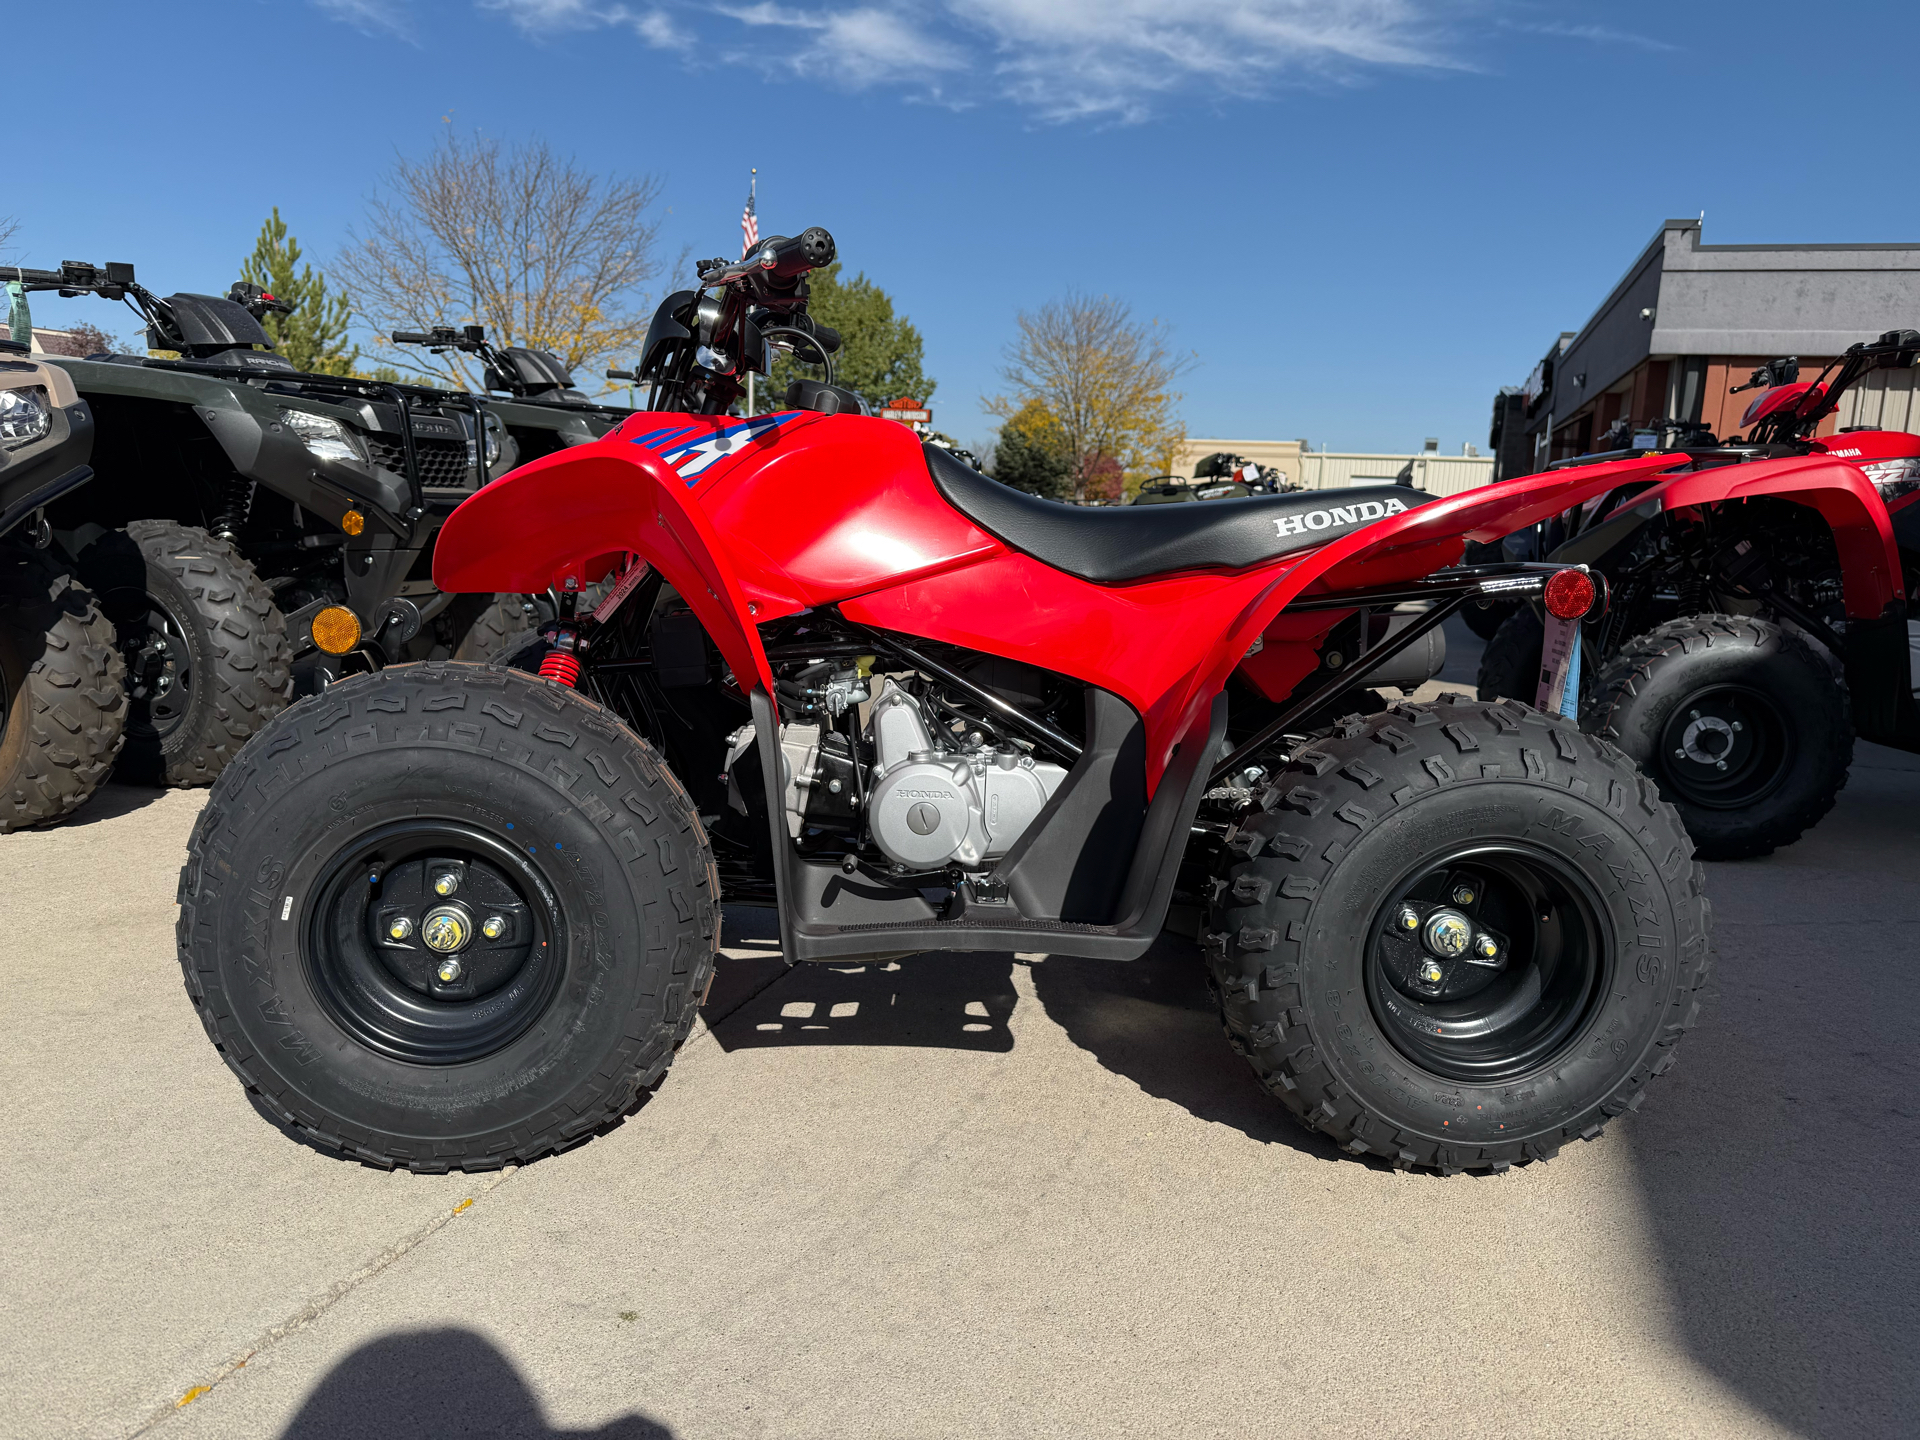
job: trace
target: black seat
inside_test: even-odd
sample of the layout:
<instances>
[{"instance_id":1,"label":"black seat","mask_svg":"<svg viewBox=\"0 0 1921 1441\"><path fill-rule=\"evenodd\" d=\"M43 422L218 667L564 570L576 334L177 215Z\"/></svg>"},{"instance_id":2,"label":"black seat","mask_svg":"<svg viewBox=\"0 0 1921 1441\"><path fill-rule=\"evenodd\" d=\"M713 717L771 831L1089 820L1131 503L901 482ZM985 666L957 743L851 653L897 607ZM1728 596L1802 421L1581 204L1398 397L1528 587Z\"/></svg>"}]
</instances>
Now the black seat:
<instances>
[{"instance_id":1,"label":"black seat","mask_svg":"<svg viewBox=\"0 0 1921 1441\"><path fill-rule=\"evenodd\" d=\"M1390 484L1207 501L1199 504L1078 508L1017 491L972 469L931 443L923 447L931 476L942 497L974 523L1013 548L1062 571L1095 582L1122 582L1180 570L1244 568L1290 552L1314 547L1436 498L1418 490Z\"/></svg>"}]
</instances>

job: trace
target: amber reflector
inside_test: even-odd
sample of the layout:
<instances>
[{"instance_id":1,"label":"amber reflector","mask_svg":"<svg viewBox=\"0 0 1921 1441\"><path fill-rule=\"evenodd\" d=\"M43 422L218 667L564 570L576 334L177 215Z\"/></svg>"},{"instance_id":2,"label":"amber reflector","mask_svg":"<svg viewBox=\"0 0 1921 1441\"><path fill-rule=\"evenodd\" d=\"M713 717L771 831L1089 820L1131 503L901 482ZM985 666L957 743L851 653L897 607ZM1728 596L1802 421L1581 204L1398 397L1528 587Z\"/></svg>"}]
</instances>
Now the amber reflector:
<instances>
[{"instance_id":1,"label":"amber reflector","mask_svg":"<svg viewBox=\"0 0 1921 1441\"><path fill-rule=\"evenodd\" d=\"M348 608L341 606L329 606L319 612L311 622L311 634L314 642L319 649L333 655L343 655L354 649L361 637L362 629L357 616Z\"/></svg>"},{"instance_id":2,"label":"amber reflector","mask_svg":"<svg viewBox=\"0 0 1921 1441\"><path fill-rule=\"evenodd\" d=\"M343 516L341 520L341 529L350 536L356 536L363 532L365 521L364 516L356 510L350 509Z\"/></svg>"}]
</instances>

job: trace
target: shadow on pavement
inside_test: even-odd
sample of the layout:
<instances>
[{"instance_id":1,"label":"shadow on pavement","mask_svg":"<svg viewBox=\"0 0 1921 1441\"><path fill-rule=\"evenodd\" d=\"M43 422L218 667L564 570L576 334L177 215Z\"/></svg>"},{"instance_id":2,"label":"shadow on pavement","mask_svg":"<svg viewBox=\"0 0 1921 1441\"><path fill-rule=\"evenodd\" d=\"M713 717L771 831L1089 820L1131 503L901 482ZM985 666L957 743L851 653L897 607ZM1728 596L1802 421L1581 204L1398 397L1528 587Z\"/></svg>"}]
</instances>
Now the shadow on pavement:
<instances>
[{"instance_id":1,"label":"shadow on pavement","mask_svg":"<svg viewBox=\"0 0 1921 1441\"><path fill-rule=\"evenodd\" d=\"M1246 1063L1228 1047L1193 942L1164 933L1143 957L1129 964L1053 955L1031 967L1036 992L1049 1017L1105 1068L1135 1083L1146 1093L1173 1102L1201 1120L1229 1126L1258 1141L1282 1144L1311 1156L1353 1164L1330 1139L1304 1128L1261 1088Z\"/></svg>"},{"instance_id":2,"label":"shadow on pavement","mask_svg":"<svg viewBox=\"0 0 1921 1441\"><path fill-rule=\"evenodd\" d=\"M82 827L112 820L144 808L162 799L169 794L168 790L155 786L125 784L111 781L103 785L69 817L59 823L62 828Z\"/></svg>"},{"instance_id":3,"label":"shadow on pavement","mask_svg":"<svg viewBox=\"0 0 1921 1441\"><path fill-rule=\"evenodd\" d=\"M929 953L894 962L858 964L813 963L789 968L780 958L722 956L704 1014L712 1034L725 1050L772 1046L912 1046L995 1052L1011 1051L1014 1041L1008 1025L1018 999L1012 983L1013 959L1005 953Z\"/></svg>"},{"instance_id":4,"label":"shadow on pavement","mask_svg":"<svg viewBox=\"0 0 1921 1441\"><path fill-rule=\"evenodd\" d=\"M1655 1247L1672 1294L1680 1338L1698 1362L1793 1435L1917 1435L1917 1232L1916 1041L1916 802L1914 758L1864 745L1835 811L1804 839L1766 859L1709 866L1708 894L1715 905L1717 964L1699 1029L1682 1042L1677 1070L1650 1091L1646 1109L1613 1131L1636 1163Z\"/></svg>"},{"instance_id":5,"label":"shadow on pavement","mask_svg":"<svg viewBox=\"0 0 1921 1441\"><path fill-rule=\"evenodd\" d=\"M512 1361L482 1335L461 1328L394 1333L359 1347L334 1366L316 1385L282 1434L287 1437L543 1437L671 1437L667 1426L640 1412L628 1412L591 1431L554 1428L539 1401Z\"/></svg>"}]
</instances>

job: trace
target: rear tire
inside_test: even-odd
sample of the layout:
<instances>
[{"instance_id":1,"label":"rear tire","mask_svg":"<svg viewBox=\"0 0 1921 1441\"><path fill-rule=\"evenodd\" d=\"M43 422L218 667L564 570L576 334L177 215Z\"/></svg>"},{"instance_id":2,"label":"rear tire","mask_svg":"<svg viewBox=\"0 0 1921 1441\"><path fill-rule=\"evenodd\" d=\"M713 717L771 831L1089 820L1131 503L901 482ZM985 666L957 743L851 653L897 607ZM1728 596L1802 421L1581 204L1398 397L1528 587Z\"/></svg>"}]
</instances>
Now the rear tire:
<instances>
[{"instance_id":1,"label":"rear tire","mask_svg":"<svg viewBox=\"0 0 1921 1441\"><path fill-rule=\"evenodd\" d=\"M1710 962L1708 902L1679 817L1619 752L1560 719L1514 705L1441 701L1346 720L1296 754L1267 785L1227 846L1203 935L1229 1041L1292 1114L1354 1154L1450 1172L1549 1158L1568 1140L1596 1138L1609 1119L1638 1108L1647 1081L1672 1066L1677 1040L1694 1022ZM1473 938L1499 936L1494 964L1447 959L1430 994L1422 990L1429 951L1398 929L1404 909L1416 917L1416 937L1452 906Z\"/></svg>"},{"instance_id":2,"label":"rear tire","mask_svg":"<svg viewBox=\"0 0 1921 1441\"><path fill-rule=\"evenodd\" d=\"M250 564L232 544L201 529L161 520L137 520L93 543L81 557L81 570L117 630L131 703L118 775L137 783L183 788L210 784L246 742L290 702L292 694L291 652L282 615Z\"/></svg>"},{"instance_id":3,"label":"rear tire","mask_svg":"<svg viewBox=\"0 0 1921 1441\"><path fill-rule=\"evenodd\" d=\"M1485 604L1470 603L1462 608L1460 613L1465 624L1471 632L1484 641L1490 641L1506 621L1523 608L1517 602L1490 602Z\"/></svg>"},{"instance_id":4,"label":"rear tire","mask_svg":"<svg viewBox=\"0 0 1921 1441\"><path fill-rule=\"evenodd\" d=\"M1477 697L1483 701L1512 699L1531 706L1537 693L1545 628L1540 617L1531 607L1522 605L1501 622L1485 646L1477 678Z\"/></svg>"},{"instance_id":5,"label":"rear tire","mask_svg":"<svg viewBox=\"0 0 1921 1441\"><path fill-rule=\"evenodd\" d=\"M123 667L113 628L79 580L43 552L0 545L0 834L61 819L76 810L107 776L122 745L127 707Z\"/></svg>"},{"instance_id":6,"label":"rear tire","mask_svg":"<svg viewBox=\"0 0 1921 1441\"><path fill-rule=\"evenodd\" d=\"M1846 689L1805 640L1757 617L1697 615L1674 620L1628 642L1603 672L1583 719L1586 728L1618 745L1659 784L1664 798L1677 807L1703 860L1726 860L1760 856L1797 839L1829 812L1846 781L1855 743Z\"/></svg>"},{"instance_id":7,"label":"rear tire","mask_svg":"<svg viewBox=\"0 0 1921 1441\"><path fill-rule=\"evenodd\" d=\"M646 742L578 692L501 669L429 662L344 680L277 717L217 784L194 830L181 883L178 949L189 995L223 1059L271 1114L318 1145L382 1166L430 1171L490 1169L562 1150L617 1124L661 1077L690 1030L711 973L719 934L718 879L706 837L688 795ZM463 970L447 979L429 939L458 940L438 913L456 904ZM430 882L447 871L458 883L435 898ZM410 927L392 946L389 927L404 916Z\"/></svg>"}]
</instances>

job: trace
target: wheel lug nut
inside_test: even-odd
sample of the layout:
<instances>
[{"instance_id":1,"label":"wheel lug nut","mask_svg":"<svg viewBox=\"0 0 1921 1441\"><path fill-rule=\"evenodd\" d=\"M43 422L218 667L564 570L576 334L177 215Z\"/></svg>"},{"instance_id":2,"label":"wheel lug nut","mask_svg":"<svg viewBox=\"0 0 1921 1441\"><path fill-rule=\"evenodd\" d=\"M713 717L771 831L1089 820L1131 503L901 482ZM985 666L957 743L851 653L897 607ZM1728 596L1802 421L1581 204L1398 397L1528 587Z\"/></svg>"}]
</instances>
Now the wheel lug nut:
<instances>
[{"instance_id":1,"label":"wheel lug nut","mask_svg":"<svg viewBox=\"0 0 1921 1441\"><path fill-rule=\"evenodd\" d=\"M1724 771L1728 769L1728 763L1724 760L1717 760L1716 765L1717 769Z\"/></svg>"},{"instance_id":2,"label":"wheel lug nut","mask_svg":"<svg viewBox=\"0 0 1921 1441\"><path fill-rule=\"evenodd\" d=\"M1443 971L1437 961L1428 960L1423 962L1418 973L1419 980L1424 984L1437 987L1443 980Z\"/></svg>"},{"instance_id":3,"label":"wheel lug nut","mask_svg":"<svg viewBox=\"0 0 1921 1441\"><path fill-rule=\"evenodd\" d=\"M1685 748L1677 748L1674 753L1676 759L1685 759L1687 755Z\"/></svg>"},{"instance_id":4,"label":"wheel lug nut","mask_svg":"<svg viewBox=\"0 0 1921 1441\"><path fill-rule=\"evenodd\" d=\"M1731 730L1735 732L1740 732L1743 728L1742 723L1738 721L1731 722Z\"/></svg>"},{"instance_id":5,"label":"wheel lug nut","mask_svg":"<svg viewBox=\"0 0 1921 1441\"><path fill-rule=\"evenodd\" d=\"M1690 710L1689 715L1691 719L1696 720L1700 719L1700 712L1697 710Z\"/></svg>"},{"instance_id":6,"label":"wheel lug nut","mask_svg":"<svg viewBox=\"0 0 1921 1441\"><path fill-rule=\"evenodd\" d=\"M1451 898L1455 904L1464 906L1472 904L1476 898L1476 892L1472 886L1467 884L1460 884L1455 887L1451 893Z\"/></svg>"},{"instance_id":7,"label":"wheel lug nut","mask_svg":"<svg viewBox=\"0 0 1921 1441\"><path fill-rule=\"evenodd\" d=\"M1484 959L1493 959L1498 956L1499 948L1498 944L1492 936L1483 934L1477 937L1475 944L1476 953Z\"/></svg>"},{"instance_id":8,"label":"wheel lug nut","mask_svg":"<svg viewBox=\"0 0 1921 1441\"><path fill-rule=\"evenodd\" d=\"M1404 906L1399 913L1398 922L1401 929L1411 931L1418 929L1420 922L1419 913L1411 907Z\"/></svg>"},{"instance_id":9,"label":"wheel lug nut","mask_svg":"<svg viewBox=\"0 0 1921 1441\"><path fill-rule=\"evenodd\" d=\"M403 916L393 918L388 927L388 934L391 939L398 941L407 939L413 933L414 925L410 918Z\"/></svg>"},{"instance_id":10,"label":"wheel lug nut","mask_svg":"<svg viewBox=\"0 0 1921 1441\"><path fill-rule=\"evenodd\" d=\"M481 931L484 937L489 940L497 940L506 932L507 928L506 920L497 914L486 918L481 927Z\"/></svg>"},{"instance_id":11,"label":"wheel lug nut","mask_svg":"<svg viewBox=\"0 0 1921 1441\"><path fill-rule=\"evenodd\" d=\"M451 895L457 890L459 883L459 877L452 871L446 871L435 876L432 883L432 888L435 894L443 897Z\"/></svg>"},{"instance_id":12,"label":"wheel lug nut","mask_svg":"<svg viewBox=\"0 0 1921 1441\"><path fill-rule=\"evenodd\" d=\"M450 957L441 961L436 970L437 977L443 984L452 984L460 979L463 969L458 959Z\"/></svg>"}]
</instances>

